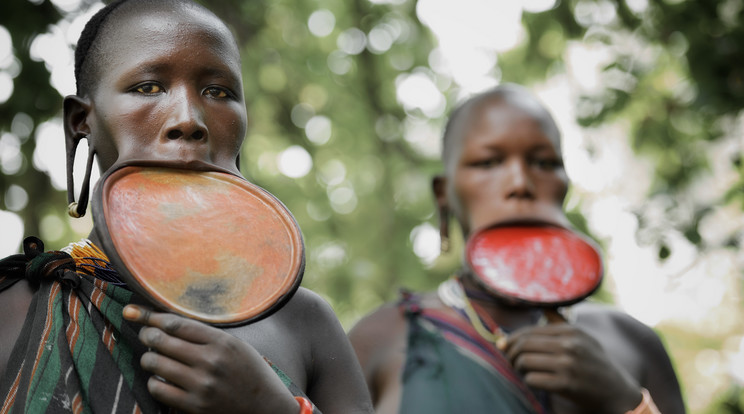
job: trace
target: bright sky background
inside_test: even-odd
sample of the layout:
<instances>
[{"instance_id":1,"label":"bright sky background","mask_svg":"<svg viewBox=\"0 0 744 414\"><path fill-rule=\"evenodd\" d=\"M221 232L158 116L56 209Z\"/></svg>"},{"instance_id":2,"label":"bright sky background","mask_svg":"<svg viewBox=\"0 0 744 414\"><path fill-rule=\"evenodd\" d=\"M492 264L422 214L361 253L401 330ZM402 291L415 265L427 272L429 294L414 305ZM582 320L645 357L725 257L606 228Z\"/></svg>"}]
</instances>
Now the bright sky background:
<instances>
[{"instance_id":1,"label":"bright sky background","mask_svg":"<svg viewBox=\"0 0 744 414\"><path fill-rule=\"evenodd\" d=\"M573 99L578 92L600 89L599 68L613 55L598 45L572 43L567 50L567 72L532 88L553 113L564 135L563 147L567 171L574 185L574 198L569 204L582 200L582 210L595 234L605 239L607 248L605 259L610 287L620 307L647 324L672 323L706 336L729 331L738 323L737 271L744 267L744 255L723 250L701 253L680 234L671 234L672 257L661 263L654 249L638 246L635 235L638 224L632 212L644 199L652 174L651 165L633 154L627 143L627 132L619 125L610 125L599 130L583 131L574 122ZM499 80L490 75L497 64L496 53L514 48L525 36L520 21L523 10L540 11L553 7L554 0L495 1L491 0L418 0L417 15L437 36L440 46L429 56L432 70L416 69L396 80L398 99L405 108L418 108L431 119L444 116L445 98L437 87L437 75L447 76L462 89L462 98L498 84ZM74 93L72 45L94 10L53 27L49 33L38 36L31 47L33 55L44 61L52 73L52 84L64 95ZM39 125L35 138L39 145L32 162L36 168L48 172L56 189L65 189L65 176L63 132L58 119ZM736 336L724 351L712 350L698 355L701 375L715 386L730 373L744 384L744 338ZM365 47L377 52L387 50L401 31L392 26L377 28L366 34L355 28L345 30L338 38L339 57L360 53ZM296 178L307 175L313 167L312 157L301 146L290 146L280 153L270 163L286 176ZM438 157L440 132L425 123L408 122L405 137L416 150L430 157ZM21 221L13 211L0 211L0 257L15 253L23 233ZM438 231L425 222L410 233L415 253L426 263L431 263L439 253ZM9 33L0 27L0 102L7 100L12 90L13 63ZM0 163L3 174L14 174L20 167L17 161L23 127L0 136ZM721 237L721 228L729 229L741 215L740 211L722 208L700 227L704 238L713 241ZM302 122L308 139L320 146L331 137L332 126L328 117L309 115ZM332 36L336 21L331 11L320 9L308 17L308 28L316 37ZM353 211L357 204L353 189L340 186L328 191L331 204L338 213ZM737 176L728 170L714 170L710 177L703 178L699 186L702 195L730 185ZM18 187L9 189L12 210L19 211L29 202L25 191ZM735 139L723 141L714 158L724 159L744 144ZM63 10L75 10L80 0L52 0ZM591 11L594 20L608 19L613 11L600 7ZM334 72L349 70L342 58L328 60ZM627 3L635 10L645 9L648 0L634 0ZM345 167L330 164L322 167L344 176ZM86 151L80 148L76 165L83 165ZM596 149L592 158L586 148L590 142ZM376 3L394 3L400 0L375 0ZM78 194L82 170L76 178Z\"/></svg>"}]
</instances>

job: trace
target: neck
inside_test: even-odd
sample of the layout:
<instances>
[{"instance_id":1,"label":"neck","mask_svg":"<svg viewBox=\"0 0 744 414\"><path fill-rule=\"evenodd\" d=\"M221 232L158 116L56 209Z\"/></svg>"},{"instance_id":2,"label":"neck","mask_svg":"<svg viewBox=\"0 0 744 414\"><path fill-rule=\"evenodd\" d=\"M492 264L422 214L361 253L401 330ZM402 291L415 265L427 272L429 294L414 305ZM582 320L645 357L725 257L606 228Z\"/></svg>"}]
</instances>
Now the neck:
<instances>
[{"instance_id":1,"label":"neck","mask_svg":"<svg viewBox=\"0 0 744 414\"><path fill-rule=\"evenodd\" d=\"M479 306L491 317L494 322L504 329L508 331L535 324L543 313L538 308L523 306L512 306L505 303L492 295L473 281L474 275L466 275L460 278L466 292L477 292L477 295L470 295L470 301Z\"/></svg>"},{"instance_id":2,"label":"neck","mask_svg":"<svg viewBox=\"0 0 744 414\"><path fill-rule=\"evenodd\" d=\"M91 231L88 236L88 238L94 245L99 246L100 249L102 245L102 244L99 239L98 235L94 227Z\"/></svg>"}]
</instances>

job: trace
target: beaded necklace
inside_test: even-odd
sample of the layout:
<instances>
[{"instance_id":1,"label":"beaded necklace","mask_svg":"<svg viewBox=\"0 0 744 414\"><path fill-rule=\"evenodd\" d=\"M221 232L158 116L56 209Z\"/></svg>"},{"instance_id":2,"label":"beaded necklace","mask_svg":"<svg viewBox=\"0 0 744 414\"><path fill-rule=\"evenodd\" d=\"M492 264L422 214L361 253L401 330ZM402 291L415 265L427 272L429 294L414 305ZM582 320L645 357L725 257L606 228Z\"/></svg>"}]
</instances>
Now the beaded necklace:
<instances>
[{"instance_id":1,"label":"beaded necklace","mask_svg":"<svg viewBox=\"0 0 744 414\"><path fill-rule=\"evenodd\" d=\"M467 318L470 324L482 338L492 343L499 349L503 349L506 345L507 333L497 324L483 311L479 312L466 294L464 289L460 281L457 277L453 277L440 284L437 292L440 299L443 303L457 311Z\"/></svg>"},{"instance_id":2,"label":"beaded necklace","mask_svg":"<svg viewBox=\"0 0 744 414\"><path fill-rule=\"evenodd\" d=\"M497 324L483 308L475 303L471 299L487 300L492 299L479 292L472 292L464 288L460 279L458 276L454 276L449 279L440 285L437 292L440 299L443 303L457 311L465 317L480 336L486 340L492 343L501 351L505 348L509 332ZM548 321L542 312L536 322L537 325L545 325ZM483 299L478 296L484 296Z\"/></svg>"},{"instance_id":3,"label":"beaded necklace","mask_svg":"<svg viewBox=\"0 0 744 414\"><path fill-rule=\"evenodd\" d=\"M117 286L126 286L126 283L120 279L118 272L114 269L105 253L101 250L88 239L84 239L79 242L71 243L62 250L70 254L75 261L78 271L95 277Z\"/></svg>"}]
</instances>

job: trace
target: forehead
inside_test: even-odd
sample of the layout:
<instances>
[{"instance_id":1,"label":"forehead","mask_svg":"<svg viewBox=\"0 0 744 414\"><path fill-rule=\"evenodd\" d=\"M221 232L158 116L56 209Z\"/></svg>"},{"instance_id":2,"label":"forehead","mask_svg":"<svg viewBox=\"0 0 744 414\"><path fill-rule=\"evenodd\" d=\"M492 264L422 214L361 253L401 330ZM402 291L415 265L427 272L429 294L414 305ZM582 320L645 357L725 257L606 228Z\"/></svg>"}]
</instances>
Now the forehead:
<instances>
[{"instance_id":1,"label":"forehead","mask_svg":"<svg viewBox=\"0 0 744 414\"><path fill-rule=\"evenodd\" d=\"M195 61L219 63L240 69L240 58L238 48L231 33L221 20L207 11L191 5L181 3L166 8L162 5L146 5L141 7L119 10L107 20L99 48L103 56L101 64L116 67L122 64L129 64L156 58L169 53L186 50L192 55Z\"/></svg>"},{"instance_id":2,"label":"forehead","mask_svg":"<svg viewBox=\"0 0 744 414\"><path fill-rule=\"evenodd\" d=\"M473 137L487 135L495 136L508 134L517 129L523 129L525 125L541 127L540 119L534 112L527 108L500 99L498 100L489 100L481 103L473 108L468 115L469 121L462 131L463 140L473 139Z\"/></svg>"},{"instance_id":3,"label":"forehead","mask_svg":"<svg viewBox=\"0 0 744 414\"><path fill-rule=\"evenodd\" d=\"M533 98L529 97L517 96L506 98L498 96L496 97L488 97L471 103L468 107L464 107L453 129L445 158L456 159L461 153L464 146L476 139L481 140L521 132L528 128L533 130L538 129L541 135L547 139L558 153L560 153L560 137L556 126L547 111Z\"/></svg>"}]
</instances>

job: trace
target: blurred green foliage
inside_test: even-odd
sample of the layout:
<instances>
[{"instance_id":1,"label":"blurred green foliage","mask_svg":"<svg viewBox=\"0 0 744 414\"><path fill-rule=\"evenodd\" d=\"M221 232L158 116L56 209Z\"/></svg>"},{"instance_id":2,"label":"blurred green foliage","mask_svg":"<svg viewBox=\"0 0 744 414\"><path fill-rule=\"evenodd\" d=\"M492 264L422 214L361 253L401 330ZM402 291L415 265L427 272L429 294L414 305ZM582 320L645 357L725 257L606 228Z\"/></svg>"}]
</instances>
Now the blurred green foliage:
<instances>
[{"instance_id":1,"label":"blurred green foliage","mask_svg":"<svg viewBox=\"0 0 744 414\"><path fill-rule=\"evenodd\" d=\"M286 0L204 0L206 4L229 23L242 45L245 91L251 126L241 158L243 172L253 181L271 191L289 207L302 227L307 247L307 271L304 284L327 297L346 326L371 309L395 297L398 288L431 289L457 267L460 256L450 252L427 266L413 253L413 230L424 223L437 227L429 182L440 166L435 156L419 151L405 135L412 123L441 129L445 117L430 119L419 110L405 110L396 98L396 82L402 74L423 73L432 78L452 106L458 85L430 67L430 54L436 46L435 38L417 18L415 0L375 3L365 0L316 0L301 2ZM703 250L707 247L697 228L716 205L737 205L744 210L744 171L740 149L729 161L740 177L720 199L698 201L690 190L697 176L711 168L707 145L728 136L744 105L744 0L648 0L646 7L633 9L627 0L562 0L549 11L523 14L526 38L519 46L498 56L497 79L529 85L566 71L565 52L572 42L597 43L610 47L614 55L602 69L600 92L579 94L576 104L579 124L589 127L620 121L629 127L631 144L637 153L654 161L655 180L647 203L662 202L669 222L657 223L642 207L637 213L643 242L656 245L661 259L672 254L665 238L669 231L678 231ZM12 35L15 62L3 70L13 75L14 93L0 108L0 132L14 134L21 144L22 167L12 174L0 174L0 209L7 210L8 189L14 184L27 191L29 204L17 211L25 224L25 234L43 234L42 219L51 215L59 218L55 240L46 240L53 249L81 236L65 216L65 196L53 188L47 174L32 167L36 127L61 112L61 95L51 86L48 68L28 53L34 37L59 21L89 8L93 1L83 0L79 10L61 12L49 0L4 2L0 22ZM279 173L277 158L289 146L300 146L311 156L313 167L307 175L293 179ZM334 16L331 32L324 36L313 36L308 27L309 18L321 8ZM375 30L386 33L392 39L389 49L377 50L362 42ZM722 403L731 412L741 412L741 391ZM568 213L575 226L590 233L578 208ZM722 243L729 248L740 248L741 234L732 234ZM462 240L454 234L453 252L462 247Z\"/></svg>"}]
</instances>

